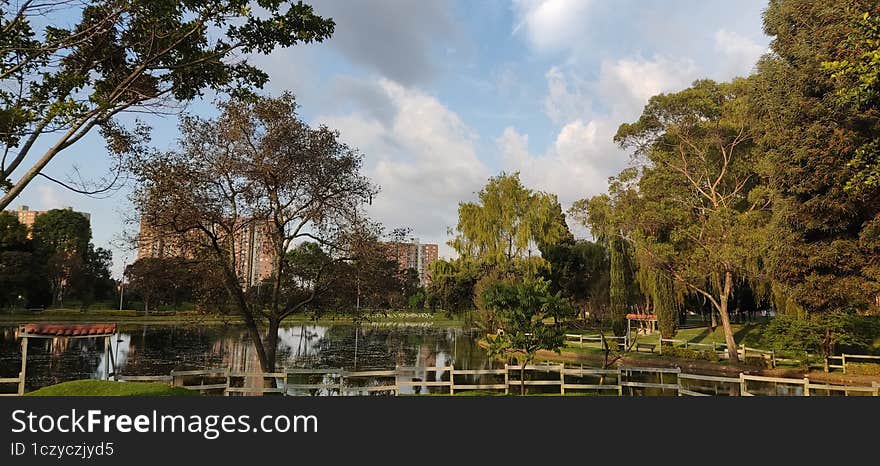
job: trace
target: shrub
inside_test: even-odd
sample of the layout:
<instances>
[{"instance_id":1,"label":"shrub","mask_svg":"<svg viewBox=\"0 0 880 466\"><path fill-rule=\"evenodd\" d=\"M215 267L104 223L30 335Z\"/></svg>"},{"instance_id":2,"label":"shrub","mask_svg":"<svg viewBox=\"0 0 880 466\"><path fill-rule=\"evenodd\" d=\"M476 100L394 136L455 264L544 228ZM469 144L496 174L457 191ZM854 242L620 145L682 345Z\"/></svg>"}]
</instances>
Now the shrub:
<instances>
[{"instance_id":1,"label":"shrub","mask_svg":"<svg viewBox=\"0 0 880 466\"><path fill-rule=\"evenodd\" d=\"M874 363L849 363L849 361L846 365L847 374L859 375L880 376L880 364Z\"/></svg>"},{"instance_id":2,"label":"shrub","mask_svg":"<svg viewBox=\"0 0 880 466\"><path fill-rule=\"evenodd\" d=\"M663 346L662 352L664 356L678 357L678 358L698 360L704 360L712 362L716 362L720 361L720 357L716 352L708 350L701 350L690 348L685 348L669 346Z\"/></svg>"}]
</instances>

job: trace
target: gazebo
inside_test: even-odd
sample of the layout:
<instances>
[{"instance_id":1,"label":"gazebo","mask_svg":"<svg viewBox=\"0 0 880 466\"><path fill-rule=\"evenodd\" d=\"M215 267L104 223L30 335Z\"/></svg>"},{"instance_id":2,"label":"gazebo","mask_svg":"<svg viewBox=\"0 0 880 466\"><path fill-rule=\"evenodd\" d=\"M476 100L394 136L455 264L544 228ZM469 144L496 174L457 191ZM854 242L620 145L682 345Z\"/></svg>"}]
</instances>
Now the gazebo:
<instances>
[{"instance_id":1,"label":"gazebo","mask_svg":"<svg viewBox=\"0 0 880 466\"><path fill-rule=\"evenodd\" d=\"M47 339L52 338L72 338L76 339L89 338L105 338L105 379L109 379L111 365L115 377L115 358L111 351L111 339L117 332L117 324L57 324L27 323L19 326L16 337L21 339L22 354L21 359L21 368L18 395L24 395L27 361L28 338L35 338Z\"/></svg>"},{"instance_id":2,"label":"gazebo","mask_svg":"<svg viewBox=\"0 0 880 466\"><path fill-rule=\"evenodd\" d=\"M628 345L631 340L632 321L637 321L637 331L643 329L646 335L658 330L658 322L656 314L637 314L631 313L626 315L627 323L627 328L626 339Z\"/></svg>"}]
</instances>

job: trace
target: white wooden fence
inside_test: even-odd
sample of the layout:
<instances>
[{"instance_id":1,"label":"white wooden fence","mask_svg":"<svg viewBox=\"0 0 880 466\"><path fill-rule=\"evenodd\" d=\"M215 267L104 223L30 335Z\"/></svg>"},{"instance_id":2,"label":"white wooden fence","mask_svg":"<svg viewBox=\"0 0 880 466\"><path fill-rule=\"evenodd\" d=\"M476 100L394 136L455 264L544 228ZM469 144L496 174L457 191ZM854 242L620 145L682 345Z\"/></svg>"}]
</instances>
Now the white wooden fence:
<instances>
[{"instance_id":1,"label":"white wooden fence","mask_svg":"<svg viewBox=\"0 0 880 466\"><path fill-rule=\"evenodd\" d=\"M509 365L496 369L456 369L452 366L420 367L398 367L392 370L347 371L342 369L289 369L273 373L255 373L237 372L224 368L202 370L174 371L169 376L119 376L120 381L144 381L165 383L205 393L262 395L267 394L289 395L306 394L344 395L385 393L399 395L402 389L416 387L423 389L438 387L442 393L451 395L466 390L494 391L498 393L520 393L523 387L544 387L544 393L573 394L586 391L611 394L620 396L643 394L644 390L654 390L655 394L686 396L707 396L724 394L732 396L785 395L797 394L803 396L829 395L834 394L880 396L880 383L874 382L871 386L834 384L814 382L809 379L770 377L740 373L738 377L713 376L683 373L679 368L622 367L611 369L567 367L563 364L546 363L525 366ZM463 379L473 376L498 380L471 382ZM320 380L292 381L303 378ZM274 381L266 386L266 379ZM246 379L252 382L246 387Z\"/></svg>"}]
</instances>

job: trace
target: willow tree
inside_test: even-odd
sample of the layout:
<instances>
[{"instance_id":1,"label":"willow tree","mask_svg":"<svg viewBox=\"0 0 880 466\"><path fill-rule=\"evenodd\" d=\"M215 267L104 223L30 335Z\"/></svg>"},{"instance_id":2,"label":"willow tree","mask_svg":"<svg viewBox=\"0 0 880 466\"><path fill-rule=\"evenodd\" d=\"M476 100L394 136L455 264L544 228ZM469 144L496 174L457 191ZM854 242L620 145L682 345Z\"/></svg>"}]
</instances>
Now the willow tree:
<instances>
[{"instance_id":1,"label":"willow tree","mask_svg":"<svg viewBox=\"0 0 880 466\"><path fill-rule=\"evenodd\" d=\"M762 229L767 220L768 196L757 170L761 158L755 147L748 111L748 100L752 93L751 83L745 79L723 84L703 79L682 92L653 96L637 122L620 126L614 140L623 147L633 149L636 159L643 166L638 181L639 211L628 218L624 232L640 256L639 264L665 273L691 293L704 297L719 315L724 332L730 359L737 362L737 348L729 318L730 299L736 282L749 279L759 269L761 250L764 246Z\"/></svg>"},{"instance_id":2,"label":"willow tree","mask_svg":"<svg viewBox=\"0 0 880 466\"><path fill-rule=\"evenodd\" d=\"M631 246L625 235L625 215L634 199L635 191L631 184L634 173L630 169L612 180L608 193L576 201L568 212L582 224L590 229L593 236L601 243L605 245L609 256L609 288L610 318L614 335L623 336L626 331L626 318L633 296L633 260Z\"/></svg>"},{"instance_id":3,"label":"willow tree","mask_svg":"<svg viewBox=\"0 0 880 466\"><path fill-rule=\"evenodd\" d=\"M378 190L361 174L363 155L340 141L338 132L323 126L312 128L298 117L292 94L278 98L265 97L231 101L221 105L222 114L214 120L187 116L181 122L182 139L178 151L147 154L133 162L132 171L139 183L132 198L144 225L180 246L182 253L220 272L222 282L236 311L242 318L256 349L262 370L273 373L281 320L304 309L333 288L329 276L339 263L356 260L365 238L374 238L375 227L364 220L363 207ZM285 259L293 246L307 239L318 243L327 253L324 261L308 269L312 279L302 279L302 272ZM272 259L261 287L267 291L262 298L251 293L246 248L256 241Z\"/></svg>"},{"instance_id":4,"label":"willow tree","mask_svg":"<svg viewBox=\"0 0 880 466\"><path fill-rule=\"evenodd\" d=\"M488 183L478 194L479 202L460 203L458 211L457 236L449 243L461 256L492 266L507 266L525 263L534 266L532 259L538 259L538 247L543 244L552 244L572 236L565 223L564 215L555 195L531 190L522 185L518 173L510 174L503 173L490 179Z\"/></svg>"}]
</instances>

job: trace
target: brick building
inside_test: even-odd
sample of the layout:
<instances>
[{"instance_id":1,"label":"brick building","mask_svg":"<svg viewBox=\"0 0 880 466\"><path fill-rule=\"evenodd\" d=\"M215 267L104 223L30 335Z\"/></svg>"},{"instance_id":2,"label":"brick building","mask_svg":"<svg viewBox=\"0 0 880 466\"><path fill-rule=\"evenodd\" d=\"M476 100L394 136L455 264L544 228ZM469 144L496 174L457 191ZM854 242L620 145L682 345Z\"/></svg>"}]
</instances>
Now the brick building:
<instances>
[{"instance_id":1,"label":"brick building","mask_svg":"<svg viewBox=\"0 0 880 466\"><path fill-rule=\"evenodd\" d=\"M251 222L237 229L235 233L235 265L237 274L240 278L243 286L253 286L272 275L272 266L275 256L266 233L267 225L256 222ZM165 234L142 221L137 239L138 247L138 259L149 257L155 258L174 257L194 258L197 250L201 248L201 239L195 231L190 234Z\"/></svg>"},{"instance_id":2,"label":"brick building","mask_svg":"<svg viewBox=\"0 0 880 466\"><path fill-rule=\"evenodd\" d=\"M420 283L423 287L430 284L430 276L428 273L428 266L438 259L438 248L437 244L421 244L417 238L410 242L388 242L384 243L386 247L389 258L396 260L401 270L413 269L417 271Z\"/></svg>"},{"instance_id":3,"label":"brick building","mask_svg":"<svg viewBox=\"0 0 880 466\"><path fill-rule=\"evenodd\" d=\"M38 216L46 213L49 211L44 211L30 210L28 206L24 205L18 207L15 211L8 211L17 216L18 221L30 230L32 228L35 221ZM83 212L76 212L84 217L90 221L90 214ZM66 207L62 209L73 211L73 207ZM31 236L30 232L27 235Z\"/></svg>"}]
</instances>

